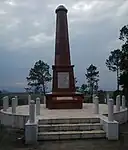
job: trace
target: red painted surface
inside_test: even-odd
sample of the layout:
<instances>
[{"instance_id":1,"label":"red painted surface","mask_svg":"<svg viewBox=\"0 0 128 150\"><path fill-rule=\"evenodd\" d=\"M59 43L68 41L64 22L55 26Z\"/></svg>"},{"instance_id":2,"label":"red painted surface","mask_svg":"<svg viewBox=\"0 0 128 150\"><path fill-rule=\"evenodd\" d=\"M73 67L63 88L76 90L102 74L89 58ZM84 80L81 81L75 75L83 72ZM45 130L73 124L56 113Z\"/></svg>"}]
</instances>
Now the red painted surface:
<instances>
[{"instance_id":1,"label":"red painted surface","mask_svg":"<svg viewBox=\"0 0 128 150\"><path fill-rule=\"evenodd\" d=\"M83 95L81 94L76 94L75 83L73 67L75 66L71 65L70 52L69 40L68 31L67 13L67 9L64 6L60 5L56 10L56 16L57 14L56 21L56 29L55 48L55 61L53 67L52 65L53 73L53 78L52 89L52 93L46 95L46 107L50 109L81 109L82 107L82 103ZM67 72L69 75L69 87L67 88L58 88L58 72ZM65 97L68 97L71 96L73 97L73 100L71 100L65 99ZM57 100L57 98L55 98L60 96L60 97L64 97L64 98L64 100Z\"/></svg>"}]
</instances>

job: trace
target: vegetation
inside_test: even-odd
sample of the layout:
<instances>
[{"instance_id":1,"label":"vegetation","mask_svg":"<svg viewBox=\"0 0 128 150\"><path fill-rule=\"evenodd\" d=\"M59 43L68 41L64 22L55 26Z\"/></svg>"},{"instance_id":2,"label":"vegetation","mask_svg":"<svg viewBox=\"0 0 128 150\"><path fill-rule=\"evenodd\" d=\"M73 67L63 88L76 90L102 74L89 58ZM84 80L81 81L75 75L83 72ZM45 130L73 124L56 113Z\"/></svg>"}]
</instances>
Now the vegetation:
<instances>
[{"instance_id":1,"label":"vegetation","mask_svg":"<svg viewBox=\"0 0 128 150\"><path fill-rule=\"evenodd\" d=\"M43 61L40 60L36 62L33 68L31 68L29 72L29 76L27 77L28 85L29 87L34 88L34 92L37 93L42 93L42 91L45 96L46 92L46 87L47 83L51 81L52 77L51 79L51 73L50 75L49 68L50 68L48 64L43 62Z\"/></svg>"},{"instance_id":2,"label":"vegetation","mask_svg":"<svg viewBox=\"0 0 128 150\"><path fill-rule=\"evenodd\" d=\"M98 79L99 75L99 71L97 71L97 67L92 64L87 68L87 73L85 75L88 83L89 91L89 92L91 96L91 103L92 101L94 90L97 90L95 91L96 93L98 89L98 85L99 77Z\"/></svg>"},{"instance_id":3,"label":"vegetation","mask_svg":"<svg viewBox=\"0 0 128 150\"><path fill-rule=\"evenodd\" d=\"M120 68L121 57L121 53L120 49L118 49L111 51L111 52L108 59L106 59L106 65L109 69L111 71L116 72L117 80L117 91L119 91L119 82Z\"/></svg>"},{"instance_id":4,"label":"vegetation","mask_svg":"<svg viewBox=\"0 0 128 150\"><path fill-rule=\"evenodd\" d=\"M119 39L123 41L122 50L121 62L120 67L121 72L120 77L120 85L121 85L123 89L123 93L125 94L126 98L128 98L128 25L127 25L123 27L122 28L120 31L120 37Z\"/></svg>"},{"instance_id":5,"label":"vegetation","mask_svg":"<svg viewBox=\"0 0 128 150\"><path fill-rule=\"evenodd\" d=\"M79 90L79 91L85 95L88 93L88 88L87 84L82 84Z\"/></svg>"}]
</instances>

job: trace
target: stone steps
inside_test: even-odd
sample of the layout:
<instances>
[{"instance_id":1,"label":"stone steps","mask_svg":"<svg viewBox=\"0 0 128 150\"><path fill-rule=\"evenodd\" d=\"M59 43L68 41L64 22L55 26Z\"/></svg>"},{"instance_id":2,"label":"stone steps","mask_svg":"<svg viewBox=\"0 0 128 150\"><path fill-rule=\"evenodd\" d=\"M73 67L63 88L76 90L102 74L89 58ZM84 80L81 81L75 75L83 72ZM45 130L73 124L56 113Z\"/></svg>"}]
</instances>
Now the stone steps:
<instances>
[{"instance_id":1,"label":"stone steps","mask_svg":"<svg viewBox=\"0 0 128 150\"><path fill-rule=\"evenodd\" d=\"M51 124L43 125L39 125L38 130L40 132L44 132L48 131L46 132L61 131L81 131L96 130L100 130L102 129L102 125L101 127L100 123L93 123L87 124L87 123L85 124L53 124L49 125Z\"/></svg>"},{"instance_id":2,"label":"stone steps","mask_svg":"<svg viewBox=\"0 0 128 150\"><path fill-rule=\"evenodd\" d=\"M39 132L38 134L38 138L39 142L41 140L62 140L69 139L67 140L72 139L82 139L97 138L105 138L105 136L106 136L104 131L102 130L93 130L91 131L68 131L64 132L66 131L62 132Z\"/></svg>"},{"instance_id":3,"label":"stone steps","mask_svg":"<svg viewBox=\"0 0 128 150\"><path fill-rule=\"evenodd\" d=\"M38 140L56 140L73 139L77 139L94 138L104 138L106 135L104 131L102 130L102 126L100 123L100 119L98 118L66 118L64 119L47 119L39 120L38 125Z\"/></svg>"},{"instance_id":4,"label":"stone steps","mask_svg":"<svg viewBox=\"0 0 128 150\"><path fill-rule=\"evenodd\" d=\"M87 123L99 123L100 122L100 118L65 118L61 119L43 119L39 120L39 125L48 124L75 124L80 123L78 124Z\"/></svg>"}]
</instances>

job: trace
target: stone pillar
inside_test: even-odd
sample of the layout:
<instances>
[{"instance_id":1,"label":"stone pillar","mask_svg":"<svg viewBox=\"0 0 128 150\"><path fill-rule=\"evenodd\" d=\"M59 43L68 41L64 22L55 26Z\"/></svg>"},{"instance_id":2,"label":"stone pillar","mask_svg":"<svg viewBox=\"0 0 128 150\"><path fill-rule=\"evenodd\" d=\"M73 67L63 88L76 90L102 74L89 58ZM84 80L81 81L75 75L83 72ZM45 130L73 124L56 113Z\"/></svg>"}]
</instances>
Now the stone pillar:
<instances>
[{"instance_id":1,"label":"stone pillar","mask_svg":"<svg viewBox=\"0 0 128 150\"><path fill-rule=\"evenodd\" d=\"M106 104L107 103L107 99L105 97L104 99L104 103Z\"/></svg>"},{"instance_id":2,"label":"stone pillar","mask_svg":"<svg viewBox=\"0 0 128 150\"><path fill-rule=\"evenodd\" d=\"M43 104L46 104L46 96L44 94L43 99Z\"/></svg>"},{"instance_id":3,"label":"stone pillar","mask_svg":"<svg viewBox=\"0 0 128 150\"><path fill-rule=\"evenodd\" d=\"M35 103L32 99L30 102L29 118L30 123L35 123Z\"/></svg>"},{"instance_id":4,"label":"stone pillar","mask_svg":"<svg viewBox=\"0 0 128 150\"><path fill-rule=\"evenodd\" d=\"M18 106L18 98L19 97L15 96L16 102L16 106Z\"/></svg>"},{"instance_id":5,"label":"stone pillar","mask_svg":"<svg viewBox=\"0 0 128 150\"><path fill-rule=\"evenodd\" d=\"M94 99L94 114L99 114L99 100L98 96L95 96Z\"/></svg>"},{"instance_id":6,"label":"stone pillar","mask_svg":"<svg viewBox=\"0 0 128 150\"><path fill-rule=\"evenodd\" d=\"M96 95L94 93L93 96L93 103L94 103Z\"/></svg>"},{"instance_id":7,"label":"stone pillar","mask_svg":"<svg viewBox=\"0 0 128 150\"><path fill-rule=\"evenodd\" d=\"M36 114L35 116L35 103L32 99L30 102L30 106L29 119L27 123L25 125L25 143L28 144L36 144L37 143L38 135L38 122L35 118Z\"/></svg>"},{"instance_id":8,"label":"stone pillar","mask_svg":"<svg viewBox=\"0 0 128 150\"><path fill-rule=\"evenodd\" d=\"M36 115L40 115L40 98L38 96L36 99Z\"/></svg>"},{"instance_id":9,"label":"stone pillar","mask_svg":"<svg viewBox=\"0 0 128 150\"><path fill-rule=\"evenodd\" d=\"M16 98L12 98L12 114L15 114L16 112Z\"/></svg>"},{"instance_id":10,"label":"stone pillar","mask_svg":"<svg viewBox=\"0 0 128 150\"><path fill-rule=\"evenodd\" d=\"M28 105L30 105L31 97L31 95L28 95Z\"/></svg>"},{"instance_id":11,"label":"stone pillar","mask_svg":"<svg viewBox=\"0 0 128 150\"><path fill-rule=\"evenodd\" d=\"M126 104L125 97L123 94L122 99L122 109L125 109L126 108Z\"/></svg>"},{"instance_id":12,"label":"stone pillar","mask_svg":"<svg viewBox=\"0 0 128 150\"><path fill-rule=\"evenodd\" d=\"M117 112L120 111L120 95L117 95L116 98L116 110Z\"/></svg>"},{"instance_id":13,"label":"stone pillar","mask_svg":"<svg viewBox=\"0 0 128 150\"><path fill-rule=\"evenodd\" d=\"M3 111L7 111L7 110L9 106L9 100L8 96L4 96L6 97L3 97Z\"/></svg>"},{"instance_id":14,"label":"stone pillar","mask_svg":"<svg viewBox=\"0 0 128 150\"><path fill-rule=\"evenodd\" d=\"M106 101L107 105L108 104L109 98L109 93L107 93L106 98L107 103Z\"/></svg>"},{"instance_id":15,"label":"stone pillar","mask_svg":"<svg viewBox=\"0 0 128 150\"><path fill-rule=\"evenodd\" d=\"M108 121L113 121L114 120L113 111L114 111L113 108L114 110L113 105L113 99L109 99L108 104Z\"/></svg>"}]
</instances>

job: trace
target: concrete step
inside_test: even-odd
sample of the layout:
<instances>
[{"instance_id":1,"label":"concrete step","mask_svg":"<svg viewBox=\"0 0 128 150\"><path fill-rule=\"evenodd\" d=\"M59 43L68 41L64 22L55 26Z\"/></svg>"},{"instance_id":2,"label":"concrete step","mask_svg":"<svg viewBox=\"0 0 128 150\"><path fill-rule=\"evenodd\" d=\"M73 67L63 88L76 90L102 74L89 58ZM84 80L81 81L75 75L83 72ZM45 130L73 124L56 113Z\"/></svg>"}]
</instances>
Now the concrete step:
<instances>
[{"instance_id":1,"label":"concrete step","mask_svg":"<svg viewBox=\"0 0 128 150\"><path fill-rule=\"evenodd\" d=\"M104 131L102 130L93 130L91 131L72 131L64 132L66 131L62 132L39 132L38 135L38 139L39 141L44 140L62 140L69 139L67 140L72 139L82 139L97 138L105 138L105 136L106 136Z\"/></svg>"},{"instance_id":2,"label":"concrete step","mask_svg":"<svg viewBox=\"0 0 128 150\"><path fill-rule=\"evenodd\" d=\"M44 132L48 131L46 132L59 131L81 131L94 130L98 130L102 129L102 125L99 123L93 123L87 124L88 123L84 124L53 124L49 125L51 124L43 125L39 125L38 130L38 132Z\"/></svg>"},{"instance_id":3,"label":"concrete step","mask_svg":"<svg viewBox=\"0 0 128 150\"><path fill-rule=\"evenodd\" d=\"M99 123L100 122L100 118L65 118L61 119L43 119L39 120L39 125L48 124L76 124L79 123L77 124L86 123Z\"/></svg>"}]
</instances>

